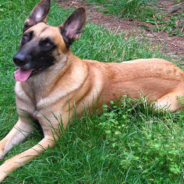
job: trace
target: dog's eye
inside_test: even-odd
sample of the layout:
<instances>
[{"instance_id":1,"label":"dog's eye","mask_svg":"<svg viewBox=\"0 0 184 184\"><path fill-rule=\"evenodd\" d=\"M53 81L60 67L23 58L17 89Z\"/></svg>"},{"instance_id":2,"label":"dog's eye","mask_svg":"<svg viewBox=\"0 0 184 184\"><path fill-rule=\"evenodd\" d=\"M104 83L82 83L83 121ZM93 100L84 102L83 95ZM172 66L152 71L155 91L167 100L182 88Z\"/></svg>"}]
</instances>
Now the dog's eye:
<instances>
[{"instance_id":1,"label":"dog's eye","mask_svg":"<svg viewBox=\"0 0 184 184\"><path fill-rule=\"evenodd\" d=\"M31 39L32 33L28 34L24 34L23 36L23 38L25 41L29 41Z\"/></svg>"},{"instance_id":2,"label":"dog's eye","mask_svg":"<svg viewBox=\"0 0 184 184\"><path fill-rule=\"evenodd\" d=\"M53 44L49 41L45 41L44 44L46 46L51 46Z\"/></svg>"},{"instance_id":3,"label":"dog's eye","mask_svg":"<svg viewBox=\"0 0 184 184\"><path fill-rule=\"evenodd\" d=\"M23 46L25 44L31 40L33 35L33 32L31 32L23 34L22 41Z\"/></svg>"},{"instance_id":4,"label":"dog's eye","mask_svg":"<svg viewBox=\"0 0 184 184\"><path fill-rule=\"evenodd\" d=\"M42 50L50 50L54 48L55 46L55 45L54 41L50 38L45 38L47 39L41 40L39 44Z\"/></svg>"},{"instance_id":5,"label":"dog's eye","mask_svg":"<svg viewBox=\"0 0 184 184\"><path fill-rule=\"evenodd\" d=\"M25 35L22 37L26 40L29 40L29 35Z\"/></svg>"},{"instance_id":6,"label":"dog's eye","mask_svg":"<svg viewBox=\"0 0 184 184\"><path fill-rule=\"evenodd\" d=\"M46 39L41 42L41 45L47 48L48 50L48 48L52 48L54 46L54 42L49 38Z\"/></svg>"}]
</instances>

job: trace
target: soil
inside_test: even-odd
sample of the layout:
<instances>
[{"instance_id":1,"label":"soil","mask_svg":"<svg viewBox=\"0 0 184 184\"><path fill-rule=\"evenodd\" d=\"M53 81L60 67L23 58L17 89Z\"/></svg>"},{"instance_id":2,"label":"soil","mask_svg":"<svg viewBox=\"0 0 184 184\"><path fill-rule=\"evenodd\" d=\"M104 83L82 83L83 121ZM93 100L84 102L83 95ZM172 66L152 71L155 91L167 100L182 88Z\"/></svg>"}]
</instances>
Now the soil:
<instances>
[{"instance_id":1,"label":"soil","mask_svg":"<svg viewBox=\"0 0 184 184\"><path fill-rule=\"evenodd\" d=\"M142 22L139 20L132 21L130 20L126 20L122 18L119 18L113 15L105 15L98 11L97 7L95 6L90 5L85 2L81 0L59 0L58 3L63 7L67 9L70 8L74 8L83 7L86 9L87 13L87 21L102 25L108 29L110 28L116 30L116 32L120 32L122 31L126 33L127 41L129 36L133 33L138 35L136 36L139 36L144 37L154 43L152 44L154 45L161 44L162 51L165 55L170 55L173 60L181 62L183 65L184 61L184 37L174 36L170 36L165 32L159 31L161 32L153 32L152 30L154 26L148 23ZM159 0L158 6L160 5L164 7L165 10L174 4L171 1L167 0ZM141 27L144 25L150 29L147 30L146 28L146 30Z\"/></svg>"}]
</instances>

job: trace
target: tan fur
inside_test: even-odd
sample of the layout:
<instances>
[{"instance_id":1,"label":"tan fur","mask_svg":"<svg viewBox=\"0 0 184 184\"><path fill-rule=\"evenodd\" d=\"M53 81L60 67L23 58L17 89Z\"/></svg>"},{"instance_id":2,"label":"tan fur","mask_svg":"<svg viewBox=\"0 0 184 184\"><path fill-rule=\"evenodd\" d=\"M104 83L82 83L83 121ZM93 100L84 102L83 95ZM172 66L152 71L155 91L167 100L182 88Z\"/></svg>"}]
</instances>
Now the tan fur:
<instances>
[{"instance_id":1,"label":"tan fur","mask_svg":"<svg viewBox=\"0 0 184 184\"><path fill-rule=\"evenodd\" d=\"M141 59L128 62L118 63L102 63L97 61L87 60L83 60L72 54L71 50L66 48L63 38L57 28L49 26L44 23L39 23L28 30L34 30L35 34L35 40L49 36L55 41L57 48L54 52L58 56L54 65L38 75L35 75L25 82L16 82L15 89L16 97L17 111L20 116L16 125L4 139L0 143L0 158L3 158L6 153L12 148L14 144L18 144L24 140L33 130L29 121L38 120L44 132L44 138L36 145L32 148L11 158L0 166L0 182L10 173L15 169L42 153L48 147L54 147L54 139L57 140L57 135L53 128L58 130L60 121L55 118L61 119L66 129L68 122L74 114L75 109L78 115L82 115L85 107L92 112L94 104L99 109L103 103L109 104L109 100L115 100L125 94L132 98L140 98L141 95L146 95L147 99L154 101L159 108L163 108L167 106L170 111L175 111L181 109L182 105L177 101L177 96L184 96L184 72L173 64L163 59ZM30 115L24 119L25 112Z\"/></svg>"}]
</instances>

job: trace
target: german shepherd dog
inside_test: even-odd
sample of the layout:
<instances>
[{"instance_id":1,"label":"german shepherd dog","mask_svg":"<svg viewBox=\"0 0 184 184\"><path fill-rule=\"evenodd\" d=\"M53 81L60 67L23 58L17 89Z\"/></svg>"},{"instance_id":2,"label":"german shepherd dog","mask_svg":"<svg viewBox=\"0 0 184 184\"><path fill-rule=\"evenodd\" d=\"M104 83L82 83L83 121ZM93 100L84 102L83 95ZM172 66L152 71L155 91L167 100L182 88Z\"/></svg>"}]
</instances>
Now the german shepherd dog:
<instances>
[{"instance_id":1,"label":"german shepherd dog","mask_svg":"<svg viewBox=\"0 0 184 184\"><path fill-rule=\"evenodd\" d=\"M6 153L14 146L22 142L33 130L31 122L38 121L44 133L44 137L38 144L6 161L0 167L0 181L4 180L7 175L17 168L41 154L46 148L54 146L54 140L58 140L57 131L52 130L59 130L60 125L56 117L61 118L64 128L66 128L67 124L75 114L82 115L85 107L92 113L94 101L96 105L99 110L103 103L108 105L110 100L115 100L123 95L127 94L131 99L137 99L144 95L147 99L155 102L155 106L159 108L163 108L167 106L168 110L172 112L183 108L181 104L178 100L178 96L184 97L184 72L173 64L163 59L142 59L119 63L106 63L90 60L82 60L73 54L70 49L71 44L80 36L85 24L86 14L84 8L79 8L71 14L67 20L57 28L46 24L47 19L50 7L50 0L41 0L34 8L29 16L25 21L19 50L14 56L13 60L17 69L14 74L16 82L15 88L17 111L19 115L19 119L13 128L8 134L0 143L0 158L3 159Z\"/></svg>"}]
</instances>

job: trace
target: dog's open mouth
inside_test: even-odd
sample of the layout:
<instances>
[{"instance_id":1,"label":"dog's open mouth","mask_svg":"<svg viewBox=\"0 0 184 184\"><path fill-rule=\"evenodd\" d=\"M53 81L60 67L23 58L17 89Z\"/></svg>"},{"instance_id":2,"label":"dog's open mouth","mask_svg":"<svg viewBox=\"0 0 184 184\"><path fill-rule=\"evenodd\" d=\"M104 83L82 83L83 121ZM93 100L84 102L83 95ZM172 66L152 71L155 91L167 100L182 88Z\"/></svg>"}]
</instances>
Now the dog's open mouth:
<instances>
[{"instance_id":1,"label":"dog's open mouth","mask_svg":"<svg viewBox=\"0 0 184 184\"><path fill-rule=\"evenodd\" d=\"M25 82L27 79L36 74L39 74L40 73L48 67L47 65L45 65L38 67L39 68L33 70L31 69L24 69L20 67L16 68L18 69L14 72L14 77L16 81Z\"/></svg>"}]
</instances>

